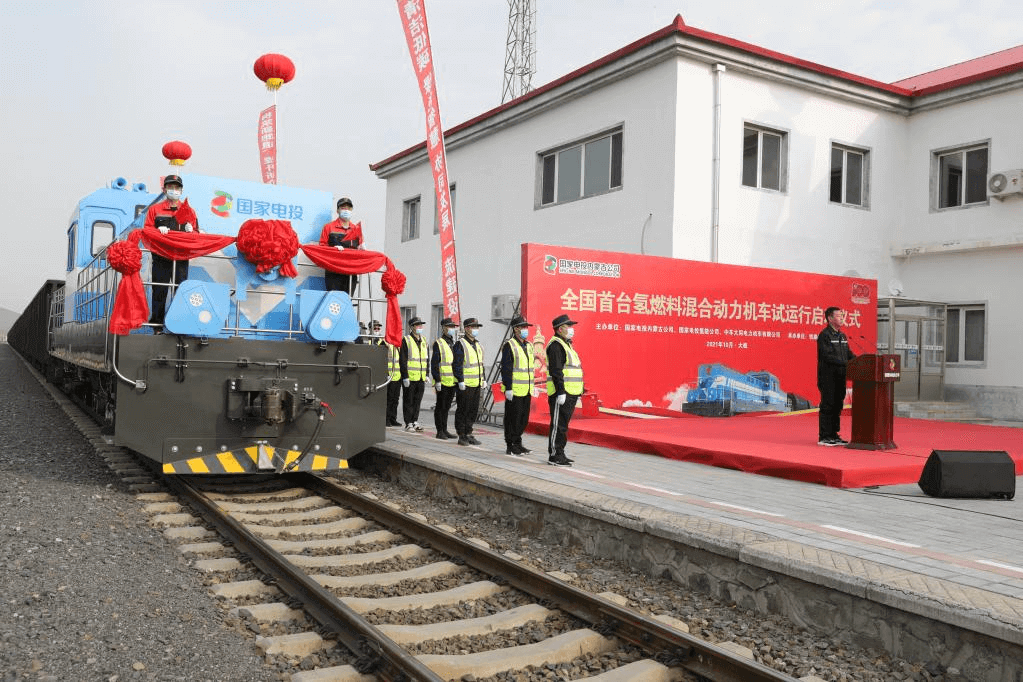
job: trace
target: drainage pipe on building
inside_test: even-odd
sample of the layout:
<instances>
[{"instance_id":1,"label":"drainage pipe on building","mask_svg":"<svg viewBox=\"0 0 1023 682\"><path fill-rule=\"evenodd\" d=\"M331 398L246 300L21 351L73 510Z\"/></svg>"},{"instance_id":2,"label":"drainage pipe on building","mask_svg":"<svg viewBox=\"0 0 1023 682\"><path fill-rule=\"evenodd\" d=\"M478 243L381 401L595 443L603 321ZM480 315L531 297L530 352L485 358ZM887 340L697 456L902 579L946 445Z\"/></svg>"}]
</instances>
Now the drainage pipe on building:
<instances>
[{"instance_id":1,"label":"drainage pipe on building","mask_svg":"<svg viewBox=\"0 0 1023 682\"><path fill-rule=\"evenodd\" d=\"M721 75L727 68L722 64L713 64L713 142L712 165L712 193L710 262L719 262L719 225L720 203L720 151L721 129Z\"/></svg>"}]
</instances>

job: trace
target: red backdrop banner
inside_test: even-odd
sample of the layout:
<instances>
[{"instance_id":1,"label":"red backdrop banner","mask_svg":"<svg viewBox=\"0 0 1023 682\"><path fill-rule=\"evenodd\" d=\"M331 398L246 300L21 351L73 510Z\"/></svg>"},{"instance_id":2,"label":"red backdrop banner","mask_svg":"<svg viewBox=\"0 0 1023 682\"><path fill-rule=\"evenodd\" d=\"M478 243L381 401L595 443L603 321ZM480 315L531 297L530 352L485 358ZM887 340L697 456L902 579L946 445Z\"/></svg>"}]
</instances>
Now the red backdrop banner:
<instances>
[{"instance_id":1,"label":"red backdrop banner","mask_svg":"<svg viewBox=\"0 0 1023 682\"><path fill-rule=\"evenodd\" d=\"M522 299L525 318L538 326L530 330L537 354L552 335L551 320L564 313L578 322L574 342L583 362L586 392L596 394L605 408L640 407L682 410L689 390L696 387L700 365L717 364L740 374L766 371L778 379L778 392L795 394L815 405L820 401L816 385L816 336L825 325L823 311L834 304L847 312L846 334L856 355L875 352L877 291L874 280L535 244L522 245ZM544 362L538 362L537 385L546 380Z\"/></svg>"},{"instance_id":2,"label":"red backdrop banner","mask_svg":"<svg viewBox=\"0 0 1023 682\"><path fill-rule=\"evenodd\" d=\"M441 252L441 264L442 290L445 315L456 322L460 322L460 302L458 290L454 226L454 215L452 210L445 149L437 93L437 87L424 0L397 0L408 48L422 97L426 119L427 135L426 144L434 181Z\"/></svg>"}]
</instances>

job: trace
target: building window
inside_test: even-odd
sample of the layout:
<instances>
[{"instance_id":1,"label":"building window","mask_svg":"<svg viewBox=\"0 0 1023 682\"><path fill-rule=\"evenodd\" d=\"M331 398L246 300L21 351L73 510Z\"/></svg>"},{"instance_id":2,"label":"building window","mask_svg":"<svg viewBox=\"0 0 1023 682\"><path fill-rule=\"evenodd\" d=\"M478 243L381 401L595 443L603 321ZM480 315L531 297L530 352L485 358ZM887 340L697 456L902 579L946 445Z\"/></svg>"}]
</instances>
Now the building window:
<instances>
[{"instance_id":1,"label":"building window","mask_svg":"<svg viewBox=\"0 0 1023 682\"><path fill-rule=\"evenodd\" d=\"M406 335L412 332L409 323L416 315L416 306L401 306L400 310L403 326Z\"/></svg>"},{"instance_id":2,"label":"building window","mask_svg":"<svg viewBox=\"0 0 1023 682\"><path fill-rule=\"evenodd\" d=\"M869 172L868 165L869 156L867 150L851 148L833 144L831 154L830 179L830 189L829 202L847 205L864 207L868 206L867 197L867 192Z\"/></svg>"},{"instance_id":3,"label":"building window","mask_svg":"<svg viewBox=\"0 0 1023 682\"><path fill-rule=\"evenodd\" d=\"M417 197L404 201L403 208L402 237L402 242L418 239L420 232L420 219L421 197Z\"/></svg>"},{"instance_id":4,"label":"building window","mask_svg":"<svg viewBox=\"0 0 1023 682\"><path fill-rule=\"evenodd\" d=\"M450 212L452 223L455 219L456 191L456 184L451 184L449 188L450 198ZM435 212L435 218L433 232L435 235L439 234L439 217L440 213L439 208Z\"/></svg>"},{"instance_id":5,"label":"building window","mask_svg":"<svg viewBox=\"0 0 1023 682\"><path fill-rule=\"evenodd\" d=\"M942 209L977 204L987 204L987 182L989 149L987 143L935 153L937 180L937 208Z\"/></svg>"},{"instance_id":6,"label":"building window","mask_svg":"<svg viewBox=\"0 0 1023 682\"><path fill-rule=\"evenodd\" d=\"M748 125L744 125L743 140L742 182L744 186L780 191L785 191L787 146L787 136L785 132Z\"/></svg>"},{"instance_id":7,"label":"building window","mask_svg":"<svg viewBox=\"0 0 1023 682\"><path fill-rule=\"evenodd\" d=\"M444 308L443 304L435 304L431 306L431 329L433 334L432 338L438 339L443 335L443 331L441 327L441 321L444 317Z\"/></svg>"},{"instance_id":8,"label":"building window","mask_svg":"<svg viewBox=\"0 0 1023 682\"><path fill-rule=\"evenodd\" d=\"M564 147L539 154L540 192L540 205L544 206L568 202L609 192L622 187L623 132L619 130L608 133L603 133L595 137L573 143Z\"/></svg>"},{"instance_id":9,"label":"building window","mask_svg":"<svg viewBox=\"0 0 1023 682\"><path fill-rule=\"evenodd\" d=\"M946 363L983 363L985 359L986 317L985 305L965 305L947 307L946 330Z\"/></svg>"}]
</instances>

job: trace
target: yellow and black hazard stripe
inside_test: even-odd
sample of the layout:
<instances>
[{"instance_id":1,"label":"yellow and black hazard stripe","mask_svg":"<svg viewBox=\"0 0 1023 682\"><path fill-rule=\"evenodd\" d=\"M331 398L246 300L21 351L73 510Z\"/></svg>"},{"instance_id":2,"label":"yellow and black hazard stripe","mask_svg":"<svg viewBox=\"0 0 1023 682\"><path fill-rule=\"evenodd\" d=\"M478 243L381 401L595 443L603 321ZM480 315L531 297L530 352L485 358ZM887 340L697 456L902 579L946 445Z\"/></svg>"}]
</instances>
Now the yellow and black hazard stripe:
<instances>
[{"instance_id":1,"label":"yellow and black hazard stripe","mask_svg":"<svg viewBox=\"0 0 1023 682\"><path fill-rule=\"evenodd\" d=\"M197 474L266 473L272 469L260 469L258 465L259 453L259 446L251 446L241 450L221 452L174 462L164 462L162 472L172 474ZM348 460L309 453L290 471L328 471L348 468ZM263 445L264 454L270 457L275 465L280 465L280 457L284 456L284 466L292 465L302 453L297 450L284 450L276 451L273 447Z\"/></svg>"}]
</instances>

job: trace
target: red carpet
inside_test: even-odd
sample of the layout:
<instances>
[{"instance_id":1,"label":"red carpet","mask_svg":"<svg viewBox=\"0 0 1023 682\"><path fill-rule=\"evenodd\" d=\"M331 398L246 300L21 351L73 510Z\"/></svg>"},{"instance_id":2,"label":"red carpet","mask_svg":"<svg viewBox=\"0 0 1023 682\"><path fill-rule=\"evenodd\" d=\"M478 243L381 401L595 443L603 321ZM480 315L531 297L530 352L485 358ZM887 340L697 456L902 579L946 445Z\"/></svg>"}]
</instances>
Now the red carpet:
<instances>
[{"instance_id":1,"label":"red carpet","mask_svg":"<svg viewBox=\"0 0 1023 682\"><path fill-rule=\"evenodd\" d=\"M894 431L897 449L882 451L854 450L841 447L825 447L816 445L818 416L816 412L786 415L751 415L728 418L709 418L684 415L678 418L647 419L607 416L596 418L581 417L578 409L569 426L569 441L620 450L643 453L759 474L844 488L916 483L931 450L1004 450L1014 459L1017 475L1023 474L1023 429L901 418L895 418ZM534 412L528 430L532 433L547 435L547 412ZM850 413L848 409L843 412L841 432L847 437L850 430Z\"/></svg>"}]
</instances>

